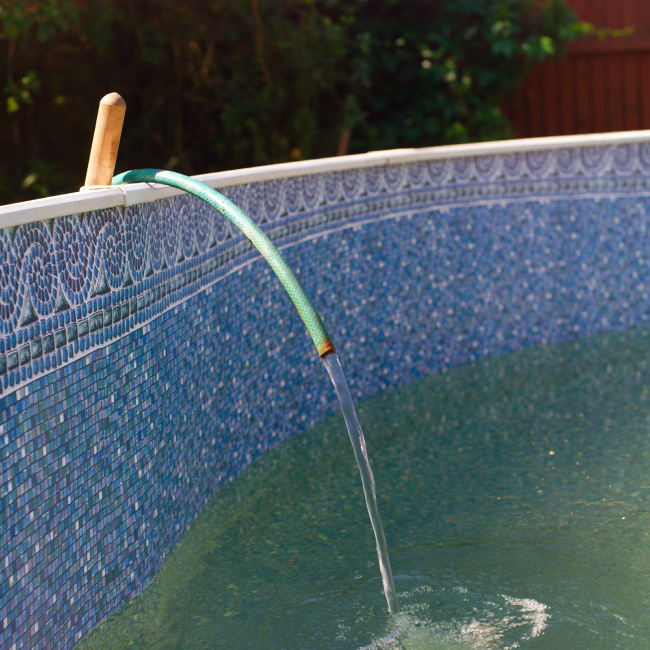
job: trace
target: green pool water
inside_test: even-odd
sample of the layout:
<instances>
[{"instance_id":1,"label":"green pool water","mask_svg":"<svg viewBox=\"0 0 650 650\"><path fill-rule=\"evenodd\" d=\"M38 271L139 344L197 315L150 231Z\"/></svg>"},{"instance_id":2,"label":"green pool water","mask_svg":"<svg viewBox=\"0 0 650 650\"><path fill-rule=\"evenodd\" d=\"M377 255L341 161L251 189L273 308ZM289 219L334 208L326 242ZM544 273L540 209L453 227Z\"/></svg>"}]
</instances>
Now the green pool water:
<instances>
[{"instance_id":1,"label":"green pool water","mask_svg":"<svg viewBox=\"0 0 650 650\"><path fill-rule=\"evenodd\" d=\"M341 416L332 417L259 460L210 502L145 592L123 608L80 645L84 648L391 648L650 648L650 370L650 329L636 330L527 350L457 368L357 404L365 432L402 613L388 615L358 473Z\"/></svg>"}]
</instances>

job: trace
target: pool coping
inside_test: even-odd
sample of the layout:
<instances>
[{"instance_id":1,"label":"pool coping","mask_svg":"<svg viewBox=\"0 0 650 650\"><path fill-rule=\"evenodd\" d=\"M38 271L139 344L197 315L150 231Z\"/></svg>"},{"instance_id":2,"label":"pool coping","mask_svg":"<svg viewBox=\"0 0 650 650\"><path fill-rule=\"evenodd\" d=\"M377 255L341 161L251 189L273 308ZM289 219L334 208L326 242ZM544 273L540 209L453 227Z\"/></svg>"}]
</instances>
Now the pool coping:
<instances>
[{"instance_id":1,"label":"pool coping","mask_svg":"<svg viewBox=\"0 0 650 650\"><path fill-rule=\"evenodd\" d=\"M399 149L278 164L196 175L195 178L215 189L249 183L354 169L467 157L527 152L553 149L641 143L650 141L650 130L532 138L418 148ZM71 193L0 206L0 228L8 228L68 215L115 207L122 207L151 202L183 194L181 190L158 184L138 183L125 186L95 186Z\"/></svg>"}]
</instances>

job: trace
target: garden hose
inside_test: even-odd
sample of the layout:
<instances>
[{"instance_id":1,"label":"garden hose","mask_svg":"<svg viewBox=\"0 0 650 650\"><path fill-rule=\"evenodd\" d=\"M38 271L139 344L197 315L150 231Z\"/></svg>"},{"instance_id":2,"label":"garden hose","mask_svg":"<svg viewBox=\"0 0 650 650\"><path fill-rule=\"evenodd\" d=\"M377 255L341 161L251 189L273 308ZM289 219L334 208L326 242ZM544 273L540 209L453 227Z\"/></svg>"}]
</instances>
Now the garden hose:
<instances>
[{"instance_id":1,"label":"garden hose","mask_svg":"<svg viewBox=\"0 0 650 650\"><path fill-rule=\"evenodd\" d=\"M321 358L336 350L319 315L286 261L271 241L257 225L235 204L220 193L201 182L179 173L154 169L141 169L128 171L117 175L111 180L113 185L142 182L149 183L153 182L175 187L200 198L215 208L232 222L251 242L269 264L284 287L306 326Z\"/></svg>"}]
</instances>

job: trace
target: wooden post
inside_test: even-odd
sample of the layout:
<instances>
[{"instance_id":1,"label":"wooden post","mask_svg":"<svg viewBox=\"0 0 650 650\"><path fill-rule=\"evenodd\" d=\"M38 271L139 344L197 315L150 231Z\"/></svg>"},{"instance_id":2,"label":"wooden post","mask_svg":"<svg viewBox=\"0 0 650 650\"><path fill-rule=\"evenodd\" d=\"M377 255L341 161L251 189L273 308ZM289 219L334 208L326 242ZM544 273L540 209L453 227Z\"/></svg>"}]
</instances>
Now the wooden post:
<instances>
[{"instance_id":1,"label":"wooden post","mask_svg":"<svg viewBox=\"0 0 650 650\"><path fill-rule=\"evenodd\" d=\"M113 177L122 128L126 109L126 104L123 98L117 93L113 92L102 98L100 102L85 182L84 186L103 185L110 185Z\"/></svg>"}]
</instances>

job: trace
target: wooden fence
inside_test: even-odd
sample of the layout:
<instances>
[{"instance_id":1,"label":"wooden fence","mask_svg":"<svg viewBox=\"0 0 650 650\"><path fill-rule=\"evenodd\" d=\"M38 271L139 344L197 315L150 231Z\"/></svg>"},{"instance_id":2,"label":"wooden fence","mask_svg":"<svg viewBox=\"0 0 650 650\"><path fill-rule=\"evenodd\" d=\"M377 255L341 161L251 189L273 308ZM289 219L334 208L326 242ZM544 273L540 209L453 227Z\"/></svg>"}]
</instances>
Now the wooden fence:
<instances>
[{"instance_id":1,"label":"wooden fence","mask_svg":"<svg viewBox=\"0 0 650 650\"><path fill-rule=\"evenodd\" d=\"M566 57L535 66L524 80L505 110L512 121L517 137L528 137L645 129L650 129L650 0L568 0L579 19L601 29L618 30L634 28L633 33L620 37L599 38L594 36L568 46Z\"/></svg>"}]
</instances>

